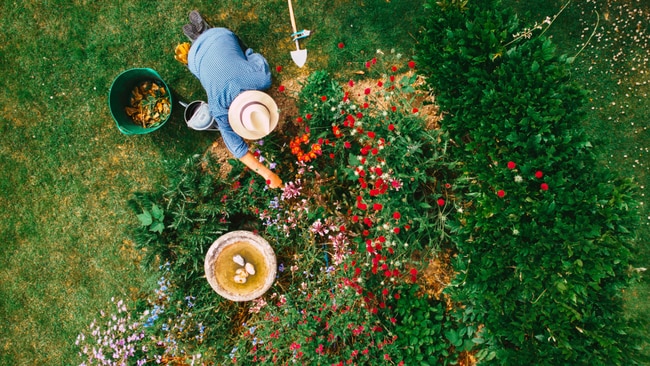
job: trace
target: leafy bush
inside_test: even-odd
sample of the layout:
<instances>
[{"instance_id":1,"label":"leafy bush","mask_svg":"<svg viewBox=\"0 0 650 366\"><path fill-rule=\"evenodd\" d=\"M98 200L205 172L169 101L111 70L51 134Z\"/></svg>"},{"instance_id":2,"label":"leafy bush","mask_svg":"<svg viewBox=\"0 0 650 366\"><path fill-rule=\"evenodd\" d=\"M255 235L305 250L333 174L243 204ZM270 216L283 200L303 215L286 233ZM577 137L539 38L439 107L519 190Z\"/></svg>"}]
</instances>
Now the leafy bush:
<instances>
[{"instance_id":1,"label":"leafy bush","mask_svg":"<svg viewBox=\"0 0 650 366\"><path fill-rule=\"evenodd\" d=\"M542 36L531 37L534 29L524 29L511 40L509 36L518 30L517 20L508 9L501 9L499 1L478 1L471 3L456 1L429 2L425 36L418 60L442 109L449 112L442 125L455 143L450 155L464 163L457 173L467 184L456 192L465 211L449 224L459 253L457 286L449 290L456 300L472 307L476 323L485 326L479 336L484 346L477 355L485 361L504 364L621 364L635 358L634 340L624 334L628 325L623 318L621 295L632 279L629 273L631 245L636 223L636 205L633 185L598 166L580 125L584 92L570 80L569 66L574 59L556 55L551 41Z\"/></svg>"}]
</instances>

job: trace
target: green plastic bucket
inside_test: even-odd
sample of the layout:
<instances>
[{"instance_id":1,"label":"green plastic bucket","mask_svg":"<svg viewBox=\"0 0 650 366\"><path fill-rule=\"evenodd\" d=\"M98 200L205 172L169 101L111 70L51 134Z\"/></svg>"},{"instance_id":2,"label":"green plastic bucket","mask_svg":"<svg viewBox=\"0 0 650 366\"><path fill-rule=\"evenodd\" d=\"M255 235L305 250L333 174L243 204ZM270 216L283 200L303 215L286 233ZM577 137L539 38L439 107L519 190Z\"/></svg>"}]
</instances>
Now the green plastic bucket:
<instances>
[{"instance_id":1,"label":"green plastic bucket","mask_svg":"<svg viewBox=\"0 0 650 366\"><path fill-rule=\"evenodd\" d=\"M155 70L148 68L135 68L124 71L116 77L111 86L108 99L110 112L117 125L118 129L124 134L129 135L136 135L149 133L158 129L167 122L168 118L162 121L156 126L149 128L145 128L135 123L126 113L125 108L129 105L132 90L138 85L145 81L149 81L156 82L164 87L169 98L170 106L170 117L173 104L171 90L160 76Z\"/></svg>"}]
</instances>

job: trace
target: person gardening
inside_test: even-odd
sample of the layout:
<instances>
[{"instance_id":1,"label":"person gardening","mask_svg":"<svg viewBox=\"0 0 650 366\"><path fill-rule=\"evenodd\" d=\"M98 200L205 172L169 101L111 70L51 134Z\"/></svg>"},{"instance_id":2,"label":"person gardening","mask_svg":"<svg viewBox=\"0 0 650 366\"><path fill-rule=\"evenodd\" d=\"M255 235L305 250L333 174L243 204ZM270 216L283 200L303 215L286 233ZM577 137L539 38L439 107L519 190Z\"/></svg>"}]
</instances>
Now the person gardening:
<instances>
[{"instance_id":1,"label":"person gardening","mask_svg":"<svg viewBox=\"0 0 650 366\"><path fill-rule=\"evenodd\" d=\"M267 61L262 55L244 46L240 39L229 29L209 26L197 11L193 10L189 15L190 23L183 26L183 31L192 43L178 45L176 49L176 59L186 64L191 73L198 78L206 92L208 101L197 108L188 122L190 126L194 119L214 118L226 146L232 154L249 168L264 178L271 188L280 188L283 184L279 176L266 167L251 153L245 140L255 140L263 138L276 128L279 118L278 108L272 97L262 91L271 87L271 72Z\"/></svg>"}]
</instances>

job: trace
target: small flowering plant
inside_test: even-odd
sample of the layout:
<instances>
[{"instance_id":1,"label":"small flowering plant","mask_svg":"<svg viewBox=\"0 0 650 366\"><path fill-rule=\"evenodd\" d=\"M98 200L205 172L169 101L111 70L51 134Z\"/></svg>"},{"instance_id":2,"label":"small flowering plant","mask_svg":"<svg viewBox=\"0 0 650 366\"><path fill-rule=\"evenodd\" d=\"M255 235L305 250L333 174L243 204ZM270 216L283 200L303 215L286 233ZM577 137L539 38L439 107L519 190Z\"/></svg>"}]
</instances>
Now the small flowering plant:
<instances>
[{"instance_id":1,"label":"small flowering plant","mask_svg":"<svg viewBox=\"0 0 650 366\"><path fill-rule=\"evenodd\" d=\"M202 349L206 327L193 316L194 296L187 295L182 299L175 301L171 297L180 294L169 279L170 271L170 263L160 266L162 275L158 281L158 286L147 300L144 310L138 311L134 308L129 308L124 300L111 299L112 311L100 311L100 318L93 321L85 332L81 332L77 337L75 344L79 350L79 365L134 365L157 364L192 364L199 365L212 364L203 358Z\"/></svg>"}]
</instances>

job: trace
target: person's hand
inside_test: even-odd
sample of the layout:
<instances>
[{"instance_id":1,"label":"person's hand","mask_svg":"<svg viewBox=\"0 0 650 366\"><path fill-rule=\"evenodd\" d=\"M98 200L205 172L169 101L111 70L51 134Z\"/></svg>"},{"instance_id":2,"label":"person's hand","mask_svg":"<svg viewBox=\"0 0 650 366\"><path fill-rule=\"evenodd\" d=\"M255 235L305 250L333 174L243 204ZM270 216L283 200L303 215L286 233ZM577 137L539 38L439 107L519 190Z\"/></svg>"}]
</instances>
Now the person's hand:
<instances>
[{"instance_id":1,"label":"person's hand","mask_svg":"<svg viewBox=\"0 0 650 366\"><path fill-rule=\"evenodd\" d=\"M283 183L280 177L274 173L271 172L266 181L270 188L275 188L273 189L279 188L283 188Z\"/></svg>"}]
</instances>

